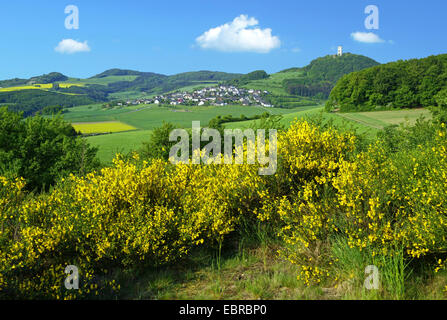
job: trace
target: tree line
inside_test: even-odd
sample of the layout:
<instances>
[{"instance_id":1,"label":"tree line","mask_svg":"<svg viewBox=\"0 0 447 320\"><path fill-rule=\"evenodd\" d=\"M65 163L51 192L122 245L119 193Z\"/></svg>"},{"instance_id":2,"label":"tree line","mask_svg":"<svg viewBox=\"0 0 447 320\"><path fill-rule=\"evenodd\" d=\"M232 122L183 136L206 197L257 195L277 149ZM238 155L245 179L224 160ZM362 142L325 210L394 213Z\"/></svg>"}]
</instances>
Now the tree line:
<instances>
[{"instance_id":1,"label":"tree line","mask_svg":"<svg viewBox=\"0 0 447 320\"><path fill-rule=\"evenodd\" d=\"M447 54L418 59L414 59L406 61L401 60L352 73L341 78L331 92L326 108L329 111L339 108L343 112L364 110L402 108L416 108L438 106L442 106L447 88Z\"/></svg>"}]
</instances>

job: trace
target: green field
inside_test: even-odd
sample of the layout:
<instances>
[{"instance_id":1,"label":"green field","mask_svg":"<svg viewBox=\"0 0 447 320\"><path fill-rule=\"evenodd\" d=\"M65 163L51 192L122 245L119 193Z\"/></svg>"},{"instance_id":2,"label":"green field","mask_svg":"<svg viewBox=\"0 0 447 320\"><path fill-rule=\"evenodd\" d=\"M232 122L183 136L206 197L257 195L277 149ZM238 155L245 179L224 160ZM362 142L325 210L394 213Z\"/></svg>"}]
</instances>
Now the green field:
<instances>
[{"instance_id":1,"label":"green field","mask_svg":"<svg viewBox=\"0 0 447 320\"><path fill-rule=\"evenodd\" d=\"M318 107L310 107L296 108L301 110L290 113L284 114L283 113L281 123L288 128L295 119L301 120L302 119L316 119L321 118L325 122L331 122L338 127L351 128L356 130L360 133L365 134L371 137L376 135L379 130L377 128L348 119L346 119L336 114L332 114L324 112L324 108L320 106ZM241 128L241 129L250 127L255 122L260 120L251 120L249 121L231 123L225 124L225 127L229 129Z\"/></svg>"},{"instance_id":2,"label":"green field","mask_svg":"<svg viewBox=\"0 0 447 320\"><path fill-rule=\"evenodd\" d=\"M250 83L244 87L248 89L265 90L270 92L276 95L283 95L287 96L290 94L285 91L283 85L283 81L287 79L295 79L300 77L304 72L297 70L292 70L271 74L269 78L258 80L250 81Z\"/></svg>"},{"instance_id":3,"label":"green field","mask_svg":"<svg viewBox=\"0 0 447 320\"><path fill-rule=\"evenodd\" d=\"M155 95L149 95L143 92L137 91L122 91L118 92L109 94L109 98L112 100L129 100L143 98L149 98Z\"/></svg>"},{"instance_id":4,"label":"green field","mask_svg":"<svg viewBox=\"0 0 447 320\"><path fill-rule=\"evenodd\" d=\"M426 109L419 109L373 112L347 113L325 113L323 107L312 107L308 108L304 107L304 109L283 115L282 124L288 126L296 119L304 119L321 117L324 122L330 121L335 125L339 127L350 128L357 130L360 133L365 134L370 137L374 137L378 132L387 126L405 123L412 125L421 117L428 119L432 118L430 111ZM230 129L239 128L249 128L256 120L252 120L248 121L225 124L225 127Z\"/></svg>"},{"instance_id":5,"label":"green field","mask_svg":"<svg viewBox=\"0 0 447 320\"><path fill-rule=\"evenodd\" d=\"M148 141L151 130L160 126L165 121L183 128L190 128L193 121L200 121L202 126L206 126L210 120L219 115L223 116L230 115L237 117L244 115L248 117L259 115L265 112L277 115L282 115L282 123L287 127L296 119L320 119L325 122L330 122L339 127L354 129L371 138L387 125L398 124L407 122L412 125L420 116L431 117L430 112L426 109L374 112L346 113L325 113L323 106L311 106L288 109L238 106L213 107L161 107L154 105L146 105L119 107L112 109L103 109L100 104L71 108L64 115L65 119L75 124L97 122L106 123L121 123L129 126L136 131L110 134L86 138L91 144L99 148L99 158L106 163L110 163L117 152L124 153L138 149L143 141ZM256 120L224 124L230 129L251 127Z\"/></svg>"},{"instance_id":6,"label":"green field","mask_svg":"<svg viewBox=\"0 0 447 320\"><path fill-rule=\"evenodd\" d=\"M429 110L425 109L411 109L407 110L387 111L368 112L350 113L339 113L338 115L345 118L368 126L377 128L378 129L382 129L387 126L392 125L397 125L403 123L413 124L422 116L427 119L431 119L431 114Z\"/></svg>"},{"instance_id":7,"label":"green field","mask_svg":"<svg viewBox=\"0 0 447 320\"><path fill-rule=\"evenodd\" d=\"M170 92L191 92L205 88L214 87L212 86L217 86L219 82L211 81L209 82L193 81L197 83L188 86L182 87L172 91Z\"/></svg>"},{"instance_id":8,"label":"green field","mask_svg":"<svg viewBox=\"0 0 447 320\"><path fill-rule=\"evenodd\" d=\"M88 137L86 138L89 143L93 146L98 147L98 156L101 161L105 163L110 163L114 157L117 153L126 154L132 151L136 150L140 148L143 142L149 141L151 130L137 130L139 131L134 131L104 135Z\"/></svg>"},{"instance_id":9,"label":"green field","mask_svg":"<svg viewBox=\"0 0 447 320\"><path fill-rule=\"evenodd\" d=\"M70 108L64 115L65 120L77 125L81 123L114 123L118 122L133 127L137 131L110 134L92 137L88 137L87 140L99 148L99 158L106 163L110 163L117 152L126 153L130 151L138 149L143 141L148 141L150 130L162 125L163 121L170 122L179 127L186 128L190 128L193 121L200 121L202 126L206 126L210 120L219 115L230 115L237 117L244 115L248 117L259 115L265 112L273 114L286 114L301 111L309 110L315 107L304 107L292 109L286 109L237 106L213 107L161 107L154 105L145 105L122 107L111 109L103 109L101 104Z\"/></svg>"},{"instance_id":10,"label":"green field","mask_svg":"<svg viewBox=\"0 0 447 320\"><path fill-rule=\"evenodd\" d=\"M112 110L103 109L101 105L86 106L70 108L64 115L64 119L73 123L88 122L119 121L135 127L138 129L150 130L160 126L163 121L170 122L180 127L191 127L192 121L201 121L202 125L207 125L209 121L219 115L232 115L236 117L243 115L249 117L261 114L267 112L274 114L286 114L309 109L314 107L303 107L291 109L266 108L258 106L252 107L241 106L207 107L180 107L161 107L154 105L141 105L110 109Z\"/></svg>"},{"instance_id":11,"label":"green field","mask_svg":"<svg viewBox=\"0 0 447 320\"><path fill-rule=\"evenodd\" d=\"M101 78L80 79L76 79L72 78L66 81L66 83L88 84L107 85L111 83L125 81L132 81L139 77L137 76L109 76Z\"/></svg>"},{"instance_id":12,"label":"green field","mask_svg":"<svg viewBox=\"0 0 447 320\"><path fill-rule=\"evenodd\" d=\"M123 113L130 112L143 108L148 106L138 106L118 107L111 109L103 109L101 104L96 104L92 105L75 107L67 109L63 116L64 116L65 120L69 121L73 123L82 122L90 122L113 121L119 121L118 115Z\"/></svg>"}]
</instances>

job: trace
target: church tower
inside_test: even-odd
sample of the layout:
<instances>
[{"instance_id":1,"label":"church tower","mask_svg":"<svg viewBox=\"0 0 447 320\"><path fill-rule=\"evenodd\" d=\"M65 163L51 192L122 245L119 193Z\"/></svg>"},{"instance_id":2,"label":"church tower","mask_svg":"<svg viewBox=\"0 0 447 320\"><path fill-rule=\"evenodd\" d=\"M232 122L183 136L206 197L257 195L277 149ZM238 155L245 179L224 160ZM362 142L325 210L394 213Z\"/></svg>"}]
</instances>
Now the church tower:
<instances>
[{"instance_id":1,"label":"church tower","mask_svg":"<svg viewBox=\"0 0 447 320\"><path fill-rule=\"evenodd\" d=\"M337 56L342 56L343 54L343 48L344 47L340 46L339 45L338 50Z\"/></svg>"}]
</instances>

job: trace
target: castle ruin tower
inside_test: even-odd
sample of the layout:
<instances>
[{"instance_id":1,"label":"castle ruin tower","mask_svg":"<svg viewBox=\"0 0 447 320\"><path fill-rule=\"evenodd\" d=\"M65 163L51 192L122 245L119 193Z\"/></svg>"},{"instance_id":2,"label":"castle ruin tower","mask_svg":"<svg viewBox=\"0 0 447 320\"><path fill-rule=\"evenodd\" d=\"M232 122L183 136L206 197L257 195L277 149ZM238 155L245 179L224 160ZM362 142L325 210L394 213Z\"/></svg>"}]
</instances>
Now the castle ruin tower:
<instances>
[{"instance_id":1,"label":"castle ruin tower","mask_svg":"<svg viewBox=\"0 0 447 320\"><path fill-rule=\"evenodd\" d=\"M337 56L341 57L343 54L343 47L342 46L338 46L338 51Z\"/></svg>"}]
</instances>

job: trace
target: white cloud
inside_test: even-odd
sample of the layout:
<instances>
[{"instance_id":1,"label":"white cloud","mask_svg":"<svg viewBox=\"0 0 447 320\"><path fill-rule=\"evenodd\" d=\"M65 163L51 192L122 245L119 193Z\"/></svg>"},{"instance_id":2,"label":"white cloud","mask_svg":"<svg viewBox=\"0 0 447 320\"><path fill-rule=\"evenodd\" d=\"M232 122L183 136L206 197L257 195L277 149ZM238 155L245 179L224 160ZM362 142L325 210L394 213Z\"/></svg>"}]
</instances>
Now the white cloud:
<instances>
[{"instance_id":1,"label":"white cloud","mask_svg":"<svg viewBox=\"0 0 447 320\"><path fill-rule=\"evenodd\" d=\"M80 52L87 52L91 51L90 47L88 45L87 41L82 42L76 41L72 39L63 39L58 45L55 49L55 51L64 54L72 54Z\"/></svg>"},{"instance_id":2,"label":"white cloud","mask_svg":"<svg viewBox=\"0 0 447 320\"><path fill-rule=\"evenodd\" d=\"M356 41L364 43L382 43L386 41L382 39L377 35L371 32L367 33L363 32L355 32L351 34L351 37Z\"/></svg>"},{"instance_id":3,"label":"white cloud","mask_svg":"<svg viewBox=\"0 0 447 320\"><path fill-rule=\"evenodd\" d=\"M232 22L210 29L196 39L196 42L201 48L227 52L246 52L267 53L276 48L280 48L281 42L277 36L272 36L272 31L270 28L262 29L258 27L259 23L254 17L250 18L246 15L241 15L235 18Z\"/></svg>"},{"instance_id":4,"label":"white cloud","mask_svg":"<svg viewBox=\"0 0 447 320\"><path fill-rule=\"evenodd\" d=\"M300 53L301 51L301 49L297 47L294 48L290 50L294 53Z\"/></svg>"}]
</instances>

